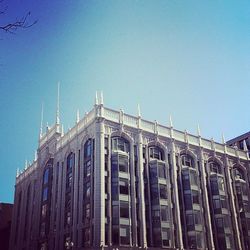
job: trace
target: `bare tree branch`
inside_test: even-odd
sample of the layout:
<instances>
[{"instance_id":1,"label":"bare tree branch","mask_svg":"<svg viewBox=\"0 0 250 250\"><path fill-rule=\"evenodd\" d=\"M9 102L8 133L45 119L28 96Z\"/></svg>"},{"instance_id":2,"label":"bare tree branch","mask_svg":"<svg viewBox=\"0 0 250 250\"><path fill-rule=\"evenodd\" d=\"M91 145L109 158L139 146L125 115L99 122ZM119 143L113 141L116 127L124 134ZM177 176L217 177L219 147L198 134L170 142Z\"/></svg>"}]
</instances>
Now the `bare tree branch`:
<instances>
[{"instance_id":1,"label":"bare tree branch","mask_svg":"<svg viewBox=\"0 0 250 250\"><path fill-rule=\"evenodd\" d=\"M32 21L34 22L30 22L29 23L28 18L31 14L29 11L26 15L21 18L3 25L0 25L0 30L4 31L8 33L15 34L15 31L18 29L24 29L29 28L36 24L38 21L39 20ZM1 11L0 9L0 15L3 14L5 14L8 8L6 5ZM5 0L0 0L0 5L1 3Z\"/></svg>"}]
</instances>

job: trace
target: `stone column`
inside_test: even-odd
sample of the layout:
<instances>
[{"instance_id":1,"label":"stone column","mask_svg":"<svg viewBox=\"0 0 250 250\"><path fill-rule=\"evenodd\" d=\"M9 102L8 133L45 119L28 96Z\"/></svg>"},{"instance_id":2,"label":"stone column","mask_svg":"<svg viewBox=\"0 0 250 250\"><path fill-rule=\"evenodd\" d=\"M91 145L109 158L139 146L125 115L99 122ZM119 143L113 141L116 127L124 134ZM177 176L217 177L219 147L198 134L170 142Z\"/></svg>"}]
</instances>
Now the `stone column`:
<instances>
[{"instance_id":1,"label":"stone column","mask_svg":"<svg viewBox=\"0 0 250 250\"><path fill-rule=\"evenodd\" d=\"M240 249L239 250L243 249L244 246L241 245L239 228L238 223L236 210L235 203L235 198L233 190L233 179L232 179L230 171L231 167L229 164L229 162L227 157L226 155L224 160L225 164L225 171L227 183L229 203L230 208L230 212L232 220L232 222L235 234L234 236L235 240L236 249Z\"/></svg>"},{"instance_id":2,"label":"stone column","mask_svg":"<svg viewBox=\"0 0 250 250\"><path fill-rule=\"evenodd\" d=\"M100 117L97 117L96 120L95 146L95 151L94 180L94 221L93 244L95 248L101 247L105 245L105 178L104 174L105 170L104 145L104 119Z\"/></svg>"},{"instance_id":3,"label":"stone column","mask_svg":"<svg viewBox=\"0 0 250 250\"><path fill-rule=\"evenodd\" d=\"M203 209L205 212L205 222L207 234L207 238L208 240L206 249L215 249L213 237L212 225L211 221L210 210L207 186L208 188L207 181L207 176L204 162L203 151L201 147L200 152L199 158L200 164L201 182L201 186L203 193Z\"/></svg>"},{"instance_id":4,"label":"stone column","mask_svg":"<svg viewBox=\"0 0 250 250\"><path fill-rule=\"evenodd\" d=\"M141 131L140 131L138 135L138 173L139 183L138 181L139 189L139 204L140 224L141 247L145 248L147 247L146 228L146 224L145 207L145 203L144 186L143 167L143 143Z\"/></svg>"},{"instance_id":5,"label":"stone column","mask_svg":"<svg viewBox=\"0 0 250 250\"><path fill-rule=\"evenodd\" d=\"M176 230L177 235L174 236L177 237L178 246L174 246L177 248L175 249L179 249L183 250L184 248L183 244L181 219L180 214L180 209L178 191L178 183L177 168L175 154L175 146L174 141L175 140L171 139L170 148L171 163L172 171L172 177L171 175L173 190L173 201L172 199L175 217L175 223L177 227Z\"/></svg>"}]
</instances>

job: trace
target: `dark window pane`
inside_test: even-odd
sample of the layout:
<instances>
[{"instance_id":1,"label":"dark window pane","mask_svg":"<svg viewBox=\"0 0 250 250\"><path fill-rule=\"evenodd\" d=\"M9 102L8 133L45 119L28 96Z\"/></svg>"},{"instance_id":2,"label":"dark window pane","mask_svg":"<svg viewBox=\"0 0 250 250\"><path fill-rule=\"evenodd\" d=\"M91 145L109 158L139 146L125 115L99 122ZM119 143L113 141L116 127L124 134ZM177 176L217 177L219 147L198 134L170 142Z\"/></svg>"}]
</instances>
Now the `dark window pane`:
<instances>
[{"instance_id":1,"label":"dark window pane","mask_svg":"<svg viewBox=\"0 0 250 250\"><path fill-rule=\"evenodd\" d=\"M168 207L167 206L163 206L162 204L161 209L161 217L162 221L168 221Z\"/></svg>"},{"instance_id":2,"label":"dark window pane","mask_svg":"<svg viewBox=\"0 0 250 250\"><path fill-rule=\"evenodd\" d=\"M124 201L121 201L120 204L120 217L125 218L129 218L129 203Z\"/></svg>"},{"instance_id":3,"label":"dark window pane","mask_svg":"<svg viewBox=\"0 0 250 250\"><path fill-rule=\"evenodd\" d=\"M119 183L120 189L120 194L128 195L129 193L128 180L126 179L120 179Z\"/></svg>"},{"instance_id":4,"label":"dark window pane","mask_svg":"<svg viewBox=\"0 0 250 250\"><path fill-rule=\"evenodd\" d=\"M159 185L160 189L160 198L163 199L167 199L167 186L162 184Z\"/></svg>"},{"instance_id":5,"label":"dark window pane","mask_svg":"<svg viewBox=\"0 0 250 250\"><path fill-rule=\"evenodd\" d=\"M165 165L163 164L158 163L158 174L160 178L166 178L166 176Z\"/></svg>"}]
</instances>

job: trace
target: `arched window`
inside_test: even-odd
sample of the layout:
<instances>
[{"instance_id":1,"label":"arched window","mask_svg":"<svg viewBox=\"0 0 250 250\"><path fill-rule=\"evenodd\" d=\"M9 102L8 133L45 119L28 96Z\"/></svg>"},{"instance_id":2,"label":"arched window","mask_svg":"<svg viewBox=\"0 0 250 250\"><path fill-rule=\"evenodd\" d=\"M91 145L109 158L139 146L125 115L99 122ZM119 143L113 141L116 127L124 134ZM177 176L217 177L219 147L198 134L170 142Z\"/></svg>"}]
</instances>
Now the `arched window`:
<instances>
[{"instance_id":1,"label":"arched window","mask_svg":"<svg viewBox=\"0 0 250 250\"><path fill-rule=\"evenodd\" d=\"M234 174L236 181L237 179L240 180L238 179L245 180L245 176L244 171L240 168L235 168L234 170Z\"/></svg>"},{"instance_id":2,"label":"arched window","mask_svg":"<svg viewBox=\"0 0 250 250\"><path fill-rule=\"evenodd\" d=\"M66 181L66 188L70 188L72 185L72 176L73 176L72 172L73 172L72 170L74 166L74 153L71 152L68 156L67 159L67 166Z\"/></svg>"},{"instance_id":3,"label":"arched window","mask_svg":"<svg viewBox=\"0 0 250 250\"><path fill-rule=\"evenodd\" d=\"M127 140L122 137L113 137L112 140L112 150L117 150L122 151L128 153L129 151L129 144Z\"/></svg>"},{"instance_id":4,"label":"arched window","mask_svg":"<svg viewBox=\"0 0 250 250\"><path fill-rule=\"evenodd\" d=\"M44 172L43 179L43 185L46 185L48 183L49 177L49 168L46 168Z\"/></svg>"},{"instance_id":5,"label":"arched window","mask_svg":"<svg viewBox=\"0 0 250 250\"><path fill-rule=\"evenodd\" d=\"M211 161L207 164L209 164L209 168L211 173L222 174L222 169L220 165L216 162L215 161Z\"/></svg>"},{"instance_id":6,"label":"arched window","mask_svg":"<svg viewBox=\"0 0 250 250\"><path fill-rule=\"evenodd\" d=\"M149 147L149 157L153 159L164 160L164 151L160 148L156 146L153 146Z\"/></svg>"},{"instance_id":7,"label":"arched window","mask_svg":"<svg viewBox=\"0 0 250 250\"><path fill-rule=\"evenodd\" d=\"M187 154L183 154L182 156L181 154L181 160L183 168L184 166L188 167L195 168L194 160L192 156L191 158L191 156Z\"/></svg>"}]
</instances>

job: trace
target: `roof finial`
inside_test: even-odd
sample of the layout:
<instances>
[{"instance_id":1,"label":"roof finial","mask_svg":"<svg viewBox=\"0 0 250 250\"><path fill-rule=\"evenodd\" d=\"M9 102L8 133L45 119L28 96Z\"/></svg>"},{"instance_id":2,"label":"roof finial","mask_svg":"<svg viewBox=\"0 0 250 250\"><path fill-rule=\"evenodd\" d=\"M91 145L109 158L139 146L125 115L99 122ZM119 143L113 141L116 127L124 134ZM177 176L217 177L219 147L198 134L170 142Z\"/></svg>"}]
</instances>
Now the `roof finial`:
<instances>
[{"instance_id":1,"label":"roof finial","mask_svg":"<svg viewBox=\"0 0 250 250\"><path fill-rule=\"evenodd\" d=\"M197 131L199 138L201 135L201 133L199 123L197 126Z\"/></svg>"},{"instance_id":2,"label":"roof finial","mask_svg":"<svg viewBox=\"0 0 250 250\"><path fill-rule=\"evenodd\" d=\"M170 127L173 127L173 124L171 114L169 117Z\"/></svg>"},{"instance_id":3,"label":"roof finial","mask_svg":"<svg viewBox=\"0 0 250 250\"><path fill-rule=\"evenodd\" d=\"M37 159L37 151L35 149L34 160L35 162Z\"/></svg>"},{"instance_id":4,"label":"roof finial","mask_svg":"<svg viewBox=\"0 0 250 250\"><path fill-rule=\"evenodd\" d=\"M16 175L17 178L19 175L19 168L17 168Z\"/></svg>"},{"instance_id":5,"label":"roof finial","mask_svg":"<svg viewBox=\"0 0 250 250\"><path fill-rule=\"evenodd\" d=\"M42 137L43 131L43 103L42 101L41 114L41 118L40 131L40 139Z\"/></svg>"},{"instance_id":6,"label":"roof finial","mask_svg":"<svg viewBox=\"0 0 250 250\"><path fill-rule=\"evenodd\" d=\"M76 122L77 124L80 120L80 118L79 109L77 109Z\"/></svg>"},{"instance_id":7,"label":"roof finial","mask_svg":"<svg viewBox=\"0 0 250 250\"><path fill-rule=\"evenodd\" d=\"M225 137L224 138L224 133L222 133L222 143L225 144L226 144Z\"/></svg>"},{"instance_id":8,"label":"roof finial","mask_svg":"<svg viewBox=\"0 0 250 250\"><path fill-rule=\"evenodd\" d=\"M56 119L56 124L60 124L60 113L59 109L60 101L60 82L58 82L57 95L57 104Z\"/></svg>"},{"instance_id":9,"label":"roof finial","mask_svg":"<svg viewBox=\"0 0 250 250\"><path fill-rule=\"evenodd\" d=\"M28 162L26 158L25 163L25 171L28 167Z\"/></svg>"},{"instance_id":10,"label":"roof finial","mask_svg":"<svg viewBox=\"0 0 250 250\"><path fill-rule=\"evenodd\" d=\"M103 105L104 103L103 96L103 92L101 90L100 95L100 104Z\"/></svg>"},{"instance_id":11,"label":"roof finial","mask_svg":"<svg viewBox=\"0 0 250 250\"><path fill-rule=\"evenodd\" d=\"M137 106L138 117L141 117L141 111L139 103Z\"/></svg>"},{"instance_id":12,"label":"roof finial","mask_svg":"<svg viewBox=\"0 0 250 250\"><path fill-rule=\"evenodd\" d=\"M97 92L96 90L95 101L95 105L98 105L98 97Z\"/></svg>"},{"instance_id":13,"label":"roof finial","mask_svg":"<svg viewBox=\"0 0 250 250\"><path fill-rule=\"evenodd\" d=\"M64 135L64 128L63 123L61 127L61 133L63 137Z\"/></svg>"},{"instance_id":14,"label":"roof finial","mask_svg":"<svg viewBox=\"0 0 250 250\"><path fill-rule=\"evenodd\" d=\"M247 152L248 150L246 142L246 140L243 140L243 150Z\"/></svg>"}]
</instances>

